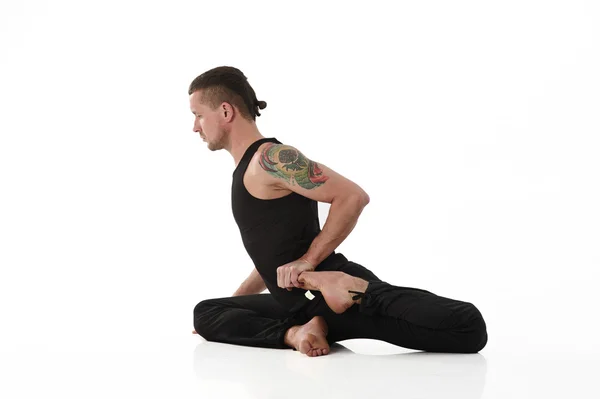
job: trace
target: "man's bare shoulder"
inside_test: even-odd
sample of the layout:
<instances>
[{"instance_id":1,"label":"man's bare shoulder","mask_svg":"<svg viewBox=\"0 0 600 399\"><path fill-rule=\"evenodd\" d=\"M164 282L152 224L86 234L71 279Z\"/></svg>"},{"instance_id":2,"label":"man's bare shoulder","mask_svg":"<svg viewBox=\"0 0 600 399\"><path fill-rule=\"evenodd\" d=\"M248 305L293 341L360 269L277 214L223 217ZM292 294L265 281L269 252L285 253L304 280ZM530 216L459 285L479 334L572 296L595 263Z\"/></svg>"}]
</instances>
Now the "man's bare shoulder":
<instances>
[{"instance_id":1,"label":"man's bare shoulder","mask_svg":"<svg viewBox=\"0 0 600 399\"><path fill-rule=\"evenodd\" d=\"M254 181L279 190L283 189L278 183L273 174L264 173L269 170L274 170L275 169L269 166L278 165L283 166L286 161L290 161L287 158L303 156L296 148L290 145L282 143L267 142L261 144L253 156L248 167L250 171ZM280 153L282 155L283 159L278 158ZM285 176L280 176L280 178L285 178Z\"/></svg>"},{"instance_id":2,"label":"man's bare shoulder","mask_svg":"<svg viewBox=\"0 0 600 399\"><path fill-rule=\"evenodd\" d=\"M272 142L268 142L260 145L250 161L244 176L244 183L250 194L257 198L265 200L279 198L288 194L292 191L278 186L276 181L272 177L265 173L264 169L261 166L261 159L266 149L271 147L273 145L280 145Z\"/></svg>"},{"instance_id":3,"label":"man's bare shoulder","mask_svg":"<svg viewBox=\"0 0 600 399\"><path fill-rule=\"evenodd\" d=\"M352 196L367 200L368 196L356 183L336 172L324 164L308 158L297 148L291 145L268 142L260 146L251 161L253 174L257 182L270 187L274 190L292 191L316 201L330 203L336 198Z\"/></svg>"}]
</instances>

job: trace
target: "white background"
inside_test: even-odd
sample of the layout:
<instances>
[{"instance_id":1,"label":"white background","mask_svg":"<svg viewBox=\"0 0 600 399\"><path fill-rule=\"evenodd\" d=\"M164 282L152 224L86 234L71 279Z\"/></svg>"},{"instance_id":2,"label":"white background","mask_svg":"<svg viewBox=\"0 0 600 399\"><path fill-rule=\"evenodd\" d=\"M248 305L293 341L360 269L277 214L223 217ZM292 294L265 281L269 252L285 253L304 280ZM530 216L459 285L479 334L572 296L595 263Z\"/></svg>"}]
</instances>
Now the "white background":
<instances>
[{"instance_id":1,"label":"white background","mask_svg":"<svg viewBox=\"0 0 600 399\"><path fill-rule=\"evenodd\" d=\"M127 352L142 360L164 347L188 361L200 337L191 337L193 306L204 299L231 295L253 268L231 213L230 189L233 160L227 151L211 152L193 130L187 88L197 75L216 66L231 65L243 70L260 99L269 103L256 122L264 137L275 137L359 184L371 197L353 232L336 250L393 284L416 287L476 304L487 320L489 341L482 353L598 354L597 270L600 265L600 118L600 7L596 1L553 1L289 2L3 1L0 6L0 349L5 357L27 362L25 352L60 357L95 353L124 368ZM321 226L326 220L329 205L319 203ZM53 368L53 357L44 357L44 370Z\"/></svg>"}]
</instances>

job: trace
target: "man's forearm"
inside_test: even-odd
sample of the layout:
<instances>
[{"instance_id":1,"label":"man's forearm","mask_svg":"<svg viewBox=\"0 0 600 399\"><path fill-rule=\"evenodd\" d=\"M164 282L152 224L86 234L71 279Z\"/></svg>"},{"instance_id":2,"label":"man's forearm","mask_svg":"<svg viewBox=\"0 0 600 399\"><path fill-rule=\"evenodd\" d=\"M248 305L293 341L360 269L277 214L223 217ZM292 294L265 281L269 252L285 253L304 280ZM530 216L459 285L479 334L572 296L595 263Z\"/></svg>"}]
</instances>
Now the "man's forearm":
<instances>
[{"instance_id":1,"label":"man's forearm","mask_svg":"<svg viewBox=\"0 0 600 399\"><path fill-rule=\"evenodd\" d=\"M252 272L248 278L243 282L233 295L233 296L248 295L258 294L265 290L266 286L262 278L255 267Z\"/></svg>"},{"instance_id":2,"label":"man's forearm","mask_svg":"<svg viewBox=\"0 0 600 399\"><path fill-rule=\"evenodd\" d=\"M369 202L368 197L354 196L350 196L332 201L327 219L322 230L314 239L306 254L301 258L305 259L315 267L320 263L328 256L339 246L355 227L359 216L364 208Z\"/></svg>"}]
</instances>

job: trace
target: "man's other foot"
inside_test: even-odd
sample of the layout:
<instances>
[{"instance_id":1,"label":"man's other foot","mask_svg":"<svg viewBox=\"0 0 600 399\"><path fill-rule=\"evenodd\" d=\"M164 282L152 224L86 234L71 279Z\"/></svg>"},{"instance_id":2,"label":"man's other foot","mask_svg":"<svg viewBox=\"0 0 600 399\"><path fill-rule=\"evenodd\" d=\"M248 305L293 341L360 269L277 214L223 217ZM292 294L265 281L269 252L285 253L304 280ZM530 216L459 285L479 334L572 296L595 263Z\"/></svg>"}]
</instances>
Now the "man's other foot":
<instances>
[{"instance_id":1,"label":"man's other foot","mask_svg":"<svg viewBox=\"0 0 600 399\"><path fill-rule=\"evenodd\" d=\"M326 338L328 331L328 327L323 317L321 316L315 316L310 321L305 324L291 327L286 333L284 342L289 346L293 347L301 353L310 357L326 355L330 352L330 348Z\"/></svg>"}]
</instances>

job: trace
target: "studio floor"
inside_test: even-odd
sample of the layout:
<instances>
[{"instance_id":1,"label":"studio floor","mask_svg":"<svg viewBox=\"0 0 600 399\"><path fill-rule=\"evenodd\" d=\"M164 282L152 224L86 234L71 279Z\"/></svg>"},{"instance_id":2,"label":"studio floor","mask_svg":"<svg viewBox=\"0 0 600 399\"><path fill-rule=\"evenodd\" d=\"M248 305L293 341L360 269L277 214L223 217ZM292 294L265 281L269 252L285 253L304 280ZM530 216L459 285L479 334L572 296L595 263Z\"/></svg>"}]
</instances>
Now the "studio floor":
<instances>
[{"instance_id":1,"label":"studio floor","mask_svg":"<svg viewBox=\"0 0 600 399\"><path fill-rule=\"evenodd\" d=\"M329 398L458 398L462 399L489 398L599 398L600 392L596 379L598 353L573 353L563 350L524 350L518 347L487 346L479 354L447 354L419 352L396 347L380 341L357 339L334 344L329 355L312 359L295 351L254 348L209 342L195 335L186 340L165 338L154 347L129 349L116 347L109 349L91 342L87 349L69 350L38 343L1 353L0 368L1 374L0 397L9 398L59 397L64 398L130 398L134 397L187 398L193 397L210 398Z\"/></svg>"}]
</instances>

